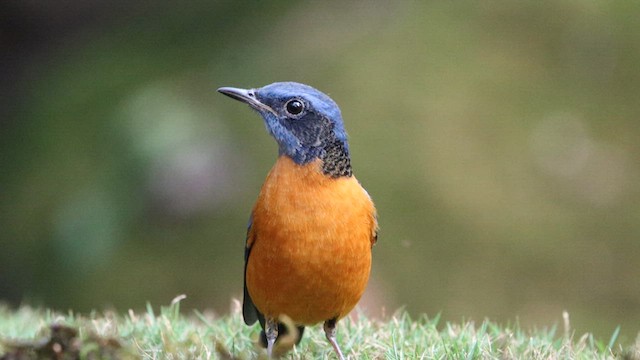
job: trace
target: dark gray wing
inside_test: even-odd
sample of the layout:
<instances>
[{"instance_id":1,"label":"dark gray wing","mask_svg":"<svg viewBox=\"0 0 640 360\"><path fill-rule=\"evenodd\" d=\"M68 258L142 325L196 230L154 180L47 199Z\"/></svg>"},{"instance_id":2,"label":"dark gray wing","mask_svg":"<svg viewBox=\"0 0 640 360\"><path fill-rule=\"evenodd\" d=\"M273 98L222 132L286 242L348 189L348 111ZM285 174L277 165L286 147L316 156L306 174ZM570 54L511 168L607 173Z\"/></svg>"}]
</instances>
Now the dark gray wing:
<instances>
[{"instance_id":1,"label":"dark gray wing","mask_svg":"<svg viewBox=\"0 0 640 360\"><path fill-rule=\"evenodd\" d=\"M243 307L242 311L245 324L250 325L254 324L260 316L262 318L254 304L248 292L246 284L246 273L248 261L253 243L253 241L250 241L249 236L251 236L251 229L253 221L253 213L250 217L247 229L246 243L245 247L244 262L244 286Z\"/></svg>"}]
</instances>

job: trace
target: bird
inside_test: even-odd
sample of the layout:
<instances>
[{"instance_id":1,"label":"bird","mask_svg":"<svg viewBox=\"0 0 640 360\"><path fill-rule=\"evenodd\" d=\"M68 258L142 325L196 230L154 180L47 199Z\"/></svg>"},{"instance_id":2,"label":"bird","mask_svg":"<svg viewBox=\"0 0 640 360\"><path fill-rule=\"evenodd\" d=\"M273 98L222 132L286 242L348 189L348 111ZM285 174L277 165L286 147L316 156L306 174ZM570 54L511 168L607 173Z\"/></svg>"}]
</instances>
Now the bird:
<instances>
[{"instance_id":1,"label":"bird","mask_svg":"<svg viewBox=\"0 0 640 360\"><path fill-rule=\"evenodd\" d=\"M245 324L252 325L259 321L262 329L261 341L269 357L273 356L274 343L288 330L280 320L285 315L295 324L299 332L297 342L301 339L305 328L322 322L325 335L339 359L343 360L344 356L336 340L336 324L357 305L369 281L372 258L372 249L378 238L378 222L376 209L370 196L353 174L347 135L338 105L326 94L310 86L294 82L277 82L260 88L247 89L228 87L219 87L218 92L245 103L261 115L267 130L278 144L278 157L261 188L251 214L247 231L244 259L244 288L242 312Z\"/></svg>"}]
</instances>

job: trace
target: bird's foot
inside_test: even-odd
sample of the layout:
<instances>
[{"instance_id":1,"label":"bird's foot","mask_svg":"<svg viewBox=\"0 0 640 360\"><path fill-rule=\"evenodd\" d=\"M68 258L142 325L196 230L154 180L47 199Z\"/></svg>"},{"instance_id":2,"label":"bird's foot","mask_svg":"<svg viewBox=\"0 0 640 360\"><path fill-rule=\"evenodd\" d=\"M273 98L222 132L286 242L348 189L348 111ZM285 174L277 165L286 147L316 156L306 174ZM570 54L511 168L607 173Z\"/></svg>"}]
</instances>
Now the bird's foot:
<instances>
[{"instance_id":1,"label":"bird's foot","mask_svg":"<svg viewBox=\"0 0 640 360\"><path fill-rule=\"evenodd\" d=\"M340 360L346 360L336 340L336 325L337 319L333 318L324 322L324 329L327 340L330 342L337 355Z\"/></svg>"},{"instance_id":2,"label":"bird's foot","mask_svg":"<svg viewBox=\"0 0 640 360\"><path fill-rule=\"evenodd\" d=\"M267 354L269 358L272 358L274 346L276 340L278 335L278 328L276 319L272 318L265 318L265 333L267 340Z\"/></svg>"}]
</instances>

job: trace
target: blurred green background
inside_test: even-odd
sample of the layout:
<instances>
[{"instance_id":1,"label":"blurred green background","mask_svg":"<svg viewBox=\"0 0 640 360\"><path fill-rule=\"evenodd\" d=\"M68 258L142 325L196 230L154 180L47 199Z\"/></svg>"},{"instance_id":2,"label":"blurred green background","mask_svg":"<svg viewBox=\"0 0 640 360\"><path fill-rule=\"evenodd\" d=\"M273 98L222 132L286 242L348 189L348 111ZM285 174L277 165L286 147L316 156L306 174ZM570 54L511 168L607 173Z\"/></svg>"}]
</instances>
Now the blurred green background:
<instances>
[{"instance_id":1,"label":"blurred green background","mask_svg":"<svg viewBox=\"0 0 640 360\"><path fill-rule=\"evenodd\" d=\"M215 92L219 86L256 87L284 79L307 83L331 95L341 107L350 138L355 173L377 203L381 229L371 282L362 304L367 314L385 315L404 305L413 314L441 315L447 320L490 318L503 323L517 321L526 326L549 326L560 322L565 309L577 333L589 331L606 338L621 324L623 340L633 341L640 328L640 1L328 2L182 2L38 1L0 1L0 151L0 300L14 304L29 303L81 311L111 307L122 310L166 303L182 292L189 297L182 306L227 312L233 298L241 297L245 227L252 204L278 150L255 112Z\"/></svg>"}]
</instances>

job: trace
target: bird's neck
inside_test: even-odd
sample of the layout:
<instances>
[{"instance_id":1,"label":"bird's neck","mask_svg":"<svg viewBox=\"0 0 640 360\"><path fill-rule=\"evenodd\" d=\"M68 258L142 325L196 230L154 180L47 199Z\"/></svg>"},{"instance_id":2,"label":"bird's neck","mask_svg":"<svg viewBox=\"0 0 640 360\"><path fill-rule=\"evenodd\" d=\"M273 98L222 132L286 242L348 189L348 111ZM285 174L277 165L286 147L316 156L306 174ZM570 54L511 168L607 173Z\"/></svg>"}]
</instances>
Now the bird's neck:
<instances>
[{"instance_id":1,"label":"bird's neck","mask_svg":"<svg viewBox=\"0 0 640 360\"><path fill-rule=\"evenodd\" d=\"M352 171L349 154L345 144L341 141L336 139L335 141L325 144L323 151L320 156L323 163L322 166L322 170L325 175L335 178L342 177L352 177Z\"/></svg>"},{"instance_id":2,"label":"bird's neck","mask_svg":"<svg viewBox=\"0 0 640 360\"><path fill-rule=\"evenodd\" d=\"M352 170L350 162L350 158L347 146L344 142L334 138L318 146L308 147L303 147L287 151L289 148L280 146L280 156L287 156L297 164L303 166L316 161L320 159L320 171L326 176L331 178L352 177Z\"/></svg>"}]
</instances>

